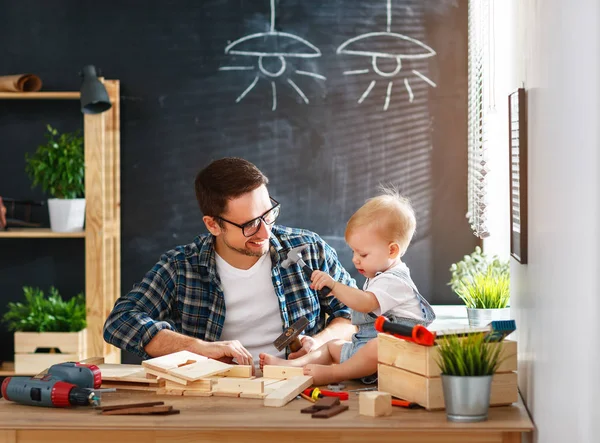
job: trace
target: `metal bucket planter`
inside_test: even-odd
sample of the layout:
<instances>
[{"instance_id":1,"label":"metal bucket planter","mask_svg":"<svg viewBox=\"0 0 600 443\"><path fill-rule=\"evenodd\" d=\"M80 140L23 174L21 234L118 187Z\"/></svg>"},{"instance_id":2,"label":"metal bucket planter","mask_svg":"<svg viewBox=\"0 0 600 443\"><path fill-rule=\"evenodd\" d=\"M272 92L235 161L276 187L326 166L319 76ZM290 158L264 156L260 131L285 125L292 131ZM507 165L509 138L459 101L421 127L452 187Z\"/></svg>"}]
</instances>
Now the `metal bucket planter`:
<instances>
[{"instance_id":1,"label":"metal bucket planter","mask_svg":"<svg viewBox=\"0 0 600 443\"><path fill-rule=\"evenodd\" d=\"M445 407L448 421L459 422L478 422L487 420L490 401L490 397L492 376L457 376L441 375Z\"/></svg>"},{"instance_id":2,"label":"metal bucket planter","mask_svg":"<svg viewBox=\"0 0 600 443\"><path fill-rule=\"evenodd\" d=\"M467 315L469 323L469 326L478 327L484 326L488 325L491 321L496 320L511 320L510 311L510 307L499 309L481 309L467 308Z\"/></svg>"}]
</instances>

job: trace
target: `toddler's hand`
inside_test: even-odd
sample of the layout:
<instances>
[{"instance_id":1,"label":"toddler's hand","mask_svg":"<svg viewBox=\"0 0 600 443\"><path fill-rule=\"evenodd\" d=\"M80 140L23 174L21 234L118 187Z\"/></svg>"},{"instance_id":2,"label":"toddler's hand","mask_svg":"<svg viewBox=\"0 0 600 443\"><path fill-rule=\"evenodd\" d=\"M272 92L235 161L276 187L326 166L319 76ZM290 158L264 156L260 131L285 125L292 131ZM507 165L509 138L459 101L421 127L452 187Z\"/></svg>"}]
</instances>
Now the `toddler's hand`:
<instances>
[{"instance_id":1,"label":"toddler's hand","mask_svg":"<svg viewBox=\"0 0 600 443\"><path fill-rule=\"evenodd\" d=\"M311 276L311 283L310 287L318 291L325 287L329 287L332 291L337 282L328 274L318 270L314 270Z\"/></svg>"}]
</instances>

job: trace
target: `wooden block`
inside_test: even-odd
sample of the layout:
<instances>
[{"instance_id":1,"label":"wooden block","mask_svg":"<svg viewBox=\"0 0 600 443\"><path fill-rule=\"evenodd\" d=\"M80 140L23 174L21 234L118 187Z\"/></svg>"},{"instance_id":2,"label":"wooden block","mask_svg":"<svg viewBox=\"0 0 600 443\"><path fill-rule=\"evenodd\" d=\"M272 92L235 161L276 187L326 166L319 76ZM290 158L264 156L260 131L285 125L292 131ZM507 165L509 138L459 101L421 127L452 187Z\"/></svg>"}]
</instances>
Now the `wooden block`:
<instances>
[{"instance_id":1,"label":"wooden block","mask_svg":"<svg viewBox=\"0 0 600 443\"><path fill-rule=\"evenodd\" d=\"M213 375L226 372L231 369L232 365L227 364L216 360L209 359L186 365L168 370L167 373L178 378L190 381L196 381L200 379L209 377Z\"/></svg>"},{"instance_id":2,"label":"wooden block","mask_svg":"<svg viewBox=\"0 0 600 443\"><path fill-rule=\"evenodd\" d=\"M213 390L212 393L213 396L218 397L231 397L235 398L240 397L241 392L233 392L221 391Z\"/></svg>"},{"instance_id":3,"label":"wooden block","mask_svg":"<svg viewBox=\"0 0 600 443\"><path fill-rule=\"evenodd\" d=\"M344 405L340 404L331 408L321 410L312 414L312 418L329 418L334 416L349 409L348 405Z\"/></svg>"},{"instance_id":4,"label":"wooden block","mask_svg":"<svg viewBox=\"0 0 600 443\"><path fill-rule=\"evenodd\" d=\"M389 393L376 391L369 392L363 392L359 393L359 414L374 417L391 415L392 413L391 395Z\"/></svg>"},{"instance_id":5,"label":"wooden block","mask_svg":"<svg viewBox=\"0 0 600 443\"><path fill-rule=\"evenodd\" d=\"M180 351L178 352L142 361L142 366L151 370L161 372L167 372L168 370L194 363L208 360L208 358L188 351Z\"/></svg>"},{"instance_id":6,"label":"wooden block","mask_svg":"<svg viewBox=\"0 0 600 443\"><path fill-rule=\"evenodd\" d=\"M271 365L265 365L263 368L263 377L266 378L285 379L296 376L302 376L304 375L302 367L275 366Z\"/></svg>"},{"instance_id":7,"label":"wooden block","mask_svg":"<svg viewBox=\"0 0 600 443\"><path fill-rule=\"evenodd\" d=\"M180 389L184 390L207 391L212 391L213 381L211 380L204 379L194 382L190 382L186 385L185 385L168 380L165 381L165 387L168 389Z\"/></svg>"},{"instance_id":8,"label":"wooden block","mask_svg":"<svg viewBox=\"0 0 600 443\"><path fill-rule=\"evenodd\" d=\"M190 390L184 390L183 395L183 396L200 397L209 397L213 395L213 393L209 391L209 392L198 391Z\"/></svg>"},{"instance_id":9,"label":"wooden block","mask_svg":"<svg viewBox=\"0 0 600 443\"><path fill-rule=\"evenodd\" d=\"M255 394L264 393L264 382L252 379L239 378L233 377L224 377L219 379L214 388L214 390L224 392L222 391L235 392L253 393Z\"/></svg>"},{"instance_id":10,"label":"wooden block","mask_svg":"<svg viewBox=\"0 0 600 443\"><path fill-rule=\"evenodd\" d=\"M276 382L277 383L272 383L264 386L264 393L269 394L277 390L283 386L284 386L287 381L286 379L281 379Z\"/></svg>"},{"instance_id":11,"label":"wooden block","mask_svg":"<svg viewBox=\"0 0 600 443\"><path fill-rule=\"evenodd\" d=\"M445 409L441 377L427 377L387 365L378 364L378 391L389 393L393 396L418 404L429 410L438 410ZM518 401L517 374L513 372L507 373L497 373L493 376L491 389L490 406L508 405Z\"/></svg>"},{"instance_id":12,"label":"wooden block","mask_svg":"<svg viewBox=\"0 0 600 443\"><path fill-rule=\"evenodd\" d=\"M317 410L328 409L334 406L340 405L340 401L339 397L324 397L319 399L318 399L316 403L312 406Z\"/></svg>"},{"instance_id":13,"label":"wooden block","mask_svg":"<svg viewBox=\"0 0 600 443\"><path fill-rule=\"evenodd\" d=\"M250 365L232 365L232 367L227 371L221 374L222 376L227 377L248 378L252 377L252 371L253 367Z\"/></svg>"},{"instance_id":14,"label":"wooden block","mask_svg":"<svg viewBox=\"0 0 600 443\"><path fill-rule=\"evenodd\" d=\"M389 366L392 366L407 370L411 372L429 377L435 377L440 375L441 371L436 361L438 357L438 350L437 346L421 346L408 341L397 338L388 334L378 334L378 361ZM499 367L497 372L501 373L506 372L512 372L517 370L517 342L509 340L505 340L499 343L488 343L490 347L502 345L503 349L500 357L503 361Z\"/></svg>"},{"instance_id":15,"label":"wooden block","mask_svg":"<svg viewBox=\"0 0 600 443\"><path fill-rule=\"evenodd\" d=\"M178 396L182 396L184 392L184 390L180 389L166 389L165 391L165 395Z\"/></svg>"},{"instance_id":16,"label":"wooden block","mask_svg":"<svg viewBox=\"0 0 600 443\"><path fill-rule=\"evenodd\" d=\"M241 392L239 396L242 398L257 399L263 399L269 394L267 393L247 393Z\"/></svg>"},{"instance_id":17,"label":"wooden block","mask_svg":"<svg viewBox=\"0 0 600 443\"><path fill-rule=\"evenodd\" d=\"M317 409L313 406L315 405L312 405L301 409L301 413L308 414L312 414L321 410L322 409Z\"/></svg>"},{"instance_id":18,"label":"wooden block","mask_svg":"<svg viewBox=\"0 0 600 443\"><path fill-rule=\"evenodd\" d=\"M301 392L312 385L313 378L309 376L297 376L289 379L279 388L270 393L264 400L264 406L271 407L282 407L296 397Z\"/></svg>"}]
</instances>

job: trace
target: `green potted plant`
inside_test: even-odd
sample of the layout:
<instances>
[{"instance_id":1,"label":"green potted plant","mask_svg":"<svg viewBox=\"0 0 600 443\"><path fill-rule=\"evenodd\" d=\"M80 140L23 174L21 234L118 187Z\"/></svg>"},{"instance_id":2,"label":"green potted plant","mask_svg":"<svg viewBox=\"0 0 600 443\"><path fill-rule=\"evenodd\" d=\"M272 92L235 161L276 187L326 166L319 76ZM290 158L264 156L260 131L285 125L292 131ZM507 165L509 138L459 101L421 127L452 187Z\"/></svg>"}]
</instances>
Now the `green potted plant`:
<instances>
[{"instance_id":1,"label":"green potted plant","mask_svg":"<svg viewBox=\"0 0 600 443\"><path fill-rule=\"evenodd\" d=\"M33 156L26 152L26 172L32 181L32 187L39 186L53 197L48 200L51 230L58 232L75 232L83 230L85 215L84 182L84 149L83 138L79 132L59 134L57 130L47 124L46 142L38 147Z\"/></svg>"},{"instance_id":2,"label":"green potted plant","mask_svg":"<svg viewBox=\"0 0 600 443\"><path fill-rule=\"evenodd\" d=\"M438 340L438 353L436 361L441 370L442 387L447 417L449 421L464 422L475 422L487 420L490 398L492 378L501 362L502 343L490 343L486 341L484 333L475 333L462 337L455 335L445 336Z\"/></svg>"},{"instance_id":3,"label":"green potted plant","mask_svg":"<svg viewBox=\"0 0 600 443\"><path fill-rule=\"evenodd\" d=\"M80 293L68 300L64 300L56 288L52 286L47 297L40 288L23 286L24 302L8 302L7 310L2 318L8 329L14 332L15 364L15 372L22 374L36 374L53 364L65 361L78 361L86 358L86 307L84 294Z\"/></svg>"},{"instance_id":4,"label":"green potted plant","mask_svg":"<svg viewBox=\"0 0 600 443\"><path fill-rule=\"evenodd\" d=\"M465 256L464 259L452 265L450 269L451 273L451 279L449 283L452 289L465 304L467 309L467 315L470 326L485 326L493 320L505 320L510 319L510 310L509 306L510 296L510 285L509 262L501 260L496 256L491 257L482 252L481 248L477 246L472 254Z\"/></svg>"}]
</instances>

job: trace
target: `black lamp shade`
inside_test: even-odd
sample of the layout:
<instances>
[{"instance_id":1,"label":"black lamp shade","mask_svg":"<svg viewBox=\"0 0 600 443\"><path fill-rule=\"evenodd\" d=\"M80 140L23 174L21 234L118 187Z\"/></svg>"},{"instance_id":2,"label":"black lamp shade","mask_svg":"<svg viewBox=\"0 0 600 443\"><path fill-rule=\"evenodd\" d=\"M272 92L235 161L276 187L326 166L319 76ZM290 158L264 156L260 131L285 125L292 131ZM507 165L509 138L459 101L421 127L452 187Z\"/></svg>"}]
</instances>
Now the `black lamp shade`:
<instances>
[{"instance_id":1,"label":"black lamp shade","mask_svg":"<svg viewBox=\"0 0 600 443\"><path fill-rule=\"evenodd\" d=\"M100 82L97 76L96 69L93 65L87 65L82 69L82 74L83 79L81 87L81 95L80 99L81 105L81 112L85 114L98 114L106 111L111 108L111 103L104 85Z\"/></svg>"}]
</instances>

